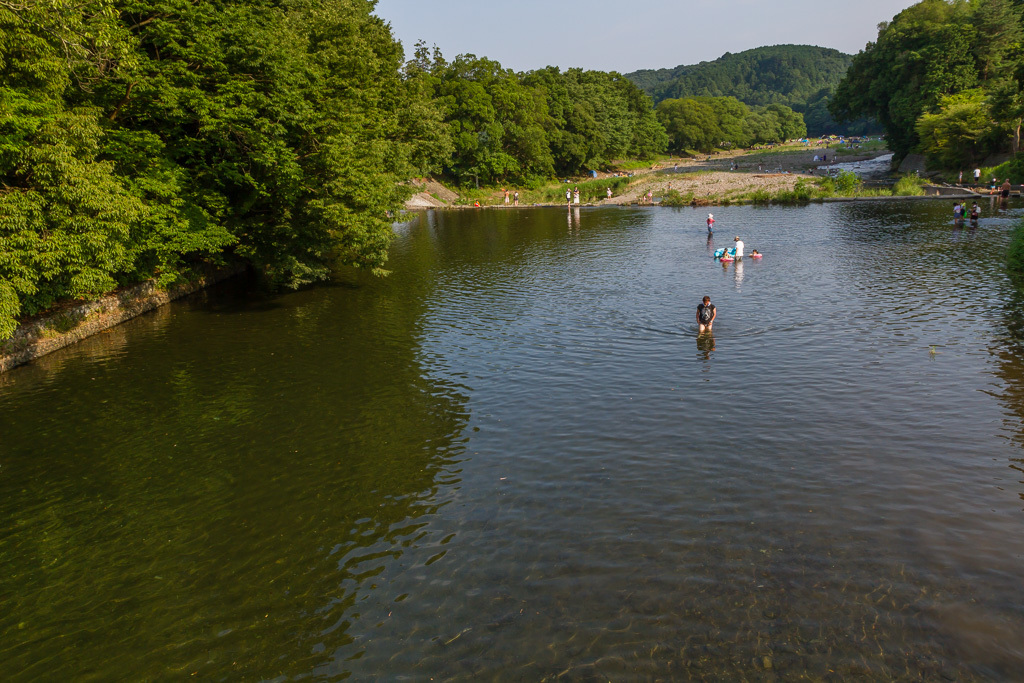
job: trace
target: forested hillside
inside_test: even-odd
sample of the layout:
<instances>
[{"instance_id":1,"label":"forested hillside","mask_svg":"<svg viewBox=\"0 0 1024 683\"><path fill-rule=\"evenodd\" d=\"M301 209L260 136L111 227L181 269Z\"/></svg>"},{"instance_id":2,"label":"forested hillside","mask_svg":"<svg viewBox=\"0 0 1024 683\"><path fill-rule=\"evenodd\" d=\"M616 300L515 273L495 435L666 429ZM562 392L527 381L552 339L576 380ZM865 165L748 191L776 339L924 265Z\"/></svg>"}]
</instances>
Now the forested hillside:
<instances>
[{"instance_id":1,"label":"forested hillside","mask_svg":"<svg viewBox=\"0 0 1024 683\"><path fill-rule=\"evenodd\" d=\"M927 154L933 168L957 169L976 164L995 152L1020 152L1021 130L1024 114L1024 1L980 0L971 3L925 0L896 15L891 22L881 23L877 40L854 58L851 68L838 89L830 108L837 117L873 116L884 125L890 145L898 159L915 150ZM1024 163L1014 167L1015 183L1024 179Z\"/></svg>"},{"instance_id":2,"label":"forested hillside","mask_svg":"<svg viewBox=\"0 0 1024 683\"><path fill-rule=\"evenodd\" d=\"M805 45L778 45L762 47L735 54L727 53L717 60L667 69L638 71L625 75L650 95L656 104L662 100L692 97L733 97L750 106L785 105L803 114L810 135L827 133L858 134L872 129L866 120L840 126L832 119L827 106L832 93L850 66L853 57L837 50Z\"/></svg>"}]
</instances>

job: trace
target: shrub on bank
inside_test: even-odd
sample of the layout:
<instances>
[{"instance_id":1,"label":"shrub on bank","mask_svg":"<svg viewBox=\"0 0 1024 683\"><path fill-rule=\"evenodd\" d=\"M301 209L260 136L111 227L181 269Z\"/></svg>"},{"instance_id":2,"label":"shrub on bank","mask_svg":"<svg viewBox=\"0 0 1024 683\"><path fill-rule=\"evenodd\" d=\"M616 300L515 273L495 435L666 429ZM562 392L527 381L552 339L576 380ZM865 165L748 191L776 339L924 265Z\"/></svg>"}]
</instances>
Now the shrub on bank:
<instances>
[{"instance_id":1,"label":"shrub on bank","mask_svg":"<svg viewBox=\"0 0 1024 683\"><path fill-rule=\"evenodd\" d=\"M899 178L892 188L892 196L917 196L924 195L925 191L923 188L925 181L916 175L906 175Z\"/></svg>"},{"instance_id":2,"label":"shrub on bank","mask_svg":"<svg viewBox=\"0 0 1024 683\"><path fill-rule=\"evenodd\" d=\"M689 206L694 202L694 196L692 192L683 194L678 191L673 189L666 190L659 201L662 206L676 207Z\"/></svg>"},{"instance_id":3,"label":"shrub on bank","mask_svg":"<svg viewBox=\"0 0 1024 683\"><path fill-rule=\"evenodd\" d=\"M1024 155L1018 155L1013 159L995 167L983 169L982 182L989 180L994 177L1001 183L1008 178L1012 184L1024 184Z\"/></svg>"}]
</instances>

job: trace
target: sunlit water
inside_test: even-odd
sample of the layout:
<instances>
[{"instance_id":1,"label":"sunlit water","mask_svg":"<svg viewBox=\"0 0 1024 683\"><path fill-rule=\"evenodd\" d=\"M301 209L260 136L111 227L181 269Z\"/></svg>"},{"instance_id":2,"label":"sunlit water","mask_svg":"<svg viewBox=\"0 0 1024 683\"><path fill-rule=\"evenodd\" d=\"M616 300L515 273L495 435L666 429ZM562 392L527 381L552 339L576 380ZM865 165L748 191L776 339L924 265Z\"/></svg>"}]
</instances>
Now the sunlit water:
<instances>
[{"instance_id":1,"label":"sunlit water","mask_svg":"<svg viewBox=\"0 0 1024 683\"><path fill-rule=\"evenodd\" d=\"M948 201L718 208L714 243L707 242L702 213L686 209L544 209L427 214L399 227L387 280L343 272L331 286L272 296L236 280L0 377L0 665L4 679L332 679L502 680L794 679L1019 680L1024 677L1024 527L1021 438L1024 392L1023 300L1003 270L1009 230L1022 211L987 205L980 228L953 229ZM709 255L736 235L766 256L722 266ZM694 310L705 293L719 307L713 337L697 337Z\"/></svg>"},{"instance_id":2,"label":"sunlit water","mask_svg":"<svg viewBox=\"0 0 1024 683\"><path fill-rule=\"evenodd\" d=\"M873 178L887 176L891 171L891 165L893 154L889 153L870 159L851 162L830 163L826 165L817 166L817 169L833 174L843 171L851 172L863 178Z\"/></svg>"}]
</instances>

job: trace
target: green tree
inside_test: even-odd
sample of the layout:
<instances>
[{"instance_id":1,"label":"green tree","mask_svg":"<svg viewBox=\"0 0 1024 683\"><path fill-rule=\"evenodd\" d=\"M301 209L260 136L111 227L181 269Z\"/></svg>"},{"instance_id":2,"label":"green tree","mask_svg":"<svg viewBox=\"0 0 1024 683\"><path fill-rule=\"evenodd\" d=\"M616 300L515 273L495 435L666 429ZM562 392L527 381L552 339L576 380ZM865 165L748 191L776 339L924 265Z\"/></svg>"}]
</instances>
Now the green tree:
<instances>
[{"instance_id":1,"label":"green tree","mask_svg":"<svg viewBox=\"0 0 1024 683\"><path fill-rule=\"evenodd\" d=\"M976 87L979 79L972 49L977 33L971 22L970 6L965 3L948 3L943 0L924 0L900 13L889 23L880 24L878 39L857 55L829 105L830 111L837 120L849 120L864 116L875 117L885 128L889 145L899 159L917 147L919 140L915 123L923 112L932 110L943 96Z\"/></svg>"},{"instance_id":2,"label":"green tree","mask_svg":"<svg viewBox=\"0 0 1024 683\"><path fill-rule=\"evenodd\" d=\"M766 111L773 113L778 120L781 139L780 141L802 138L807 135L807 128L804 121L804 117L789 107L781 104L774 104L766 107Z\"/></svg>"},{"instance_id":3,"label":"green tree","mask_svg":"<svg viewBox=\"0 0 1024 683\"><path fill-rule=\"evenodd\" d=\"M936 166L950 168L962 167L979 161L983 151L980 147L981 140L993 128L986 96L980 88L941 98L937 112L923 114L916 124L922 150Z\"/></svg>"},{"instance_id":4,"label":"green tree","mask_svg":"<svg viewBox=\"0 0 1024 683\"><path fill-rule=\"evenodd\" d=\"M981 80L999 79L1008 76L1021 61L1020 46L1023 37L1020 10L1006 0L978 0L973 15L973 22L977 30L978 39L975 43L973 51L977 61Z\"/></svg>"},{"instance_id":5,"label":"green tree","mask_svg":"<svg viewBox=\"0 0 1024 683\"><path fill-rule=\"evenodd\" d=\"M657 107L657 114L668 135L669 141L669 149L678 153L685 153L690 150L694 150L706 153L713 151L723 138L713 106L696 99L686 98L663 100Z\"/></svg>"}]
</instances>

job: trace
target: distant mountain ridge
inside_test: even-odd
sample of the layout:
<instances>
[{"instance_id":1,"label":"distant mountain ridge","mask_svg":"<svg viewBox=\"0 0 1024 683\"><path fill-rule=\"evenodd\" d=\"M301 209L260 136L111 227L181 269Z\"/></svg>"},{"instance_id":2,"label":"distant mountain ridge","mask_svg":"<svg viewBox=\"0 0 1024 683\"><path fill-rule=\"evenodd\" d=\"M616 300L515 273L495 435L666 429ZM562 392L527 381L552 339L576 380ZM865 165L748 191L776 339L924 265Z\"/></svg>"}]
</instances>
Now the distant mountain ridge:
<instances>
[{"instance_id":1,"label":"distant mountain ridge","mask_svg":"<svg viewBox=\"0 0 1024 683\"><path fill-rule=\"evenodd\" d=\"M756 48L733 54L727 53L715 60L692 65L681 65L671 69L641 70L624 75L650 95L656 104L665 99L700 96L732 96L751 106L782 104L802 113L810 135L827 133L856 134L880 129L866 121L840 125L831 118L827 109L827 103L852 62L853 56L834 49L808 45L776 45Z\"/></svg>"}]
</instances>

